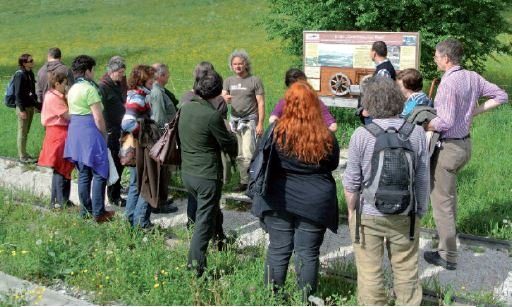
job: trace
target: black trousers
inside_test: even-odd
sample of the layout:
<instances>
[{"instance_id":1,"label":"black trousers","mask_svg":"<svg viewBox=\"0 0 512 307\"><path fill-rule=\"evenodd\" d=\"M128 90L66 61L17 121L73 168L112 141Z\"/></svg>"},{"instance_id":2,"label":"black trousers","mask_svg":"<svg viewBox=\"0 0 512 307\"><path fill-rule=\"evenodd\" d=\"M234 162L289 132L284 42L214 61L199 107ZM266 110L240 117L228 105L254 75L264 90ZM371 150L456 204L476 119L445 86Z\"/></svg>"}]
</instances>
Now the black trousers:
<instances>
[{"instance_id":1,"label":"black trousers","mask_svg":"<svg viewBox=\"0 0 512 307\"><path fill-rule=\"evenodd\" d=\"M196 198L192 194L188 193L187 214L188 221L187 222L187 226L194 224L196 220L197 202ZM213 238L219 241L225 239L226 237L222 226L223 222L223 217L222 210L219 210L218 214L216 215L217 219L215 226Z\"/></svg>"},{"instance_id":2,"label":"black trousers","mask_svg":"<svg viewBox=\"0 0 512 307\"><path fill-rule=\"evenodd\" d=\"M107 196L109 201L113 202L117 201L121 199L121 178L124 167L120 162L119 156L121 129L112 129L108 131L107 141L107 145L111 152L114 163L118 173L119 177L118 181L112 185L107 187Z\"/></svg>"},{"instance_id":3,"label":"black trousers","mask_svg":"<svg viewBox=\"0 0 512 307\"><path fill-rule=\"evenodd\" d=\"M197 200L197 207L195 217L195 227L190 246L188 257L188 263L189 267L195 268L201 275L207 264L206 257L206 253L209 242L212 238L217 228L222 228L222 224L218 225L219 222L222 223L222 218L218 219L221 214L220 205L220 201L222 186L222 180L218 180L206 179L182 173L182 179L185 187L194 199Z\"/></svg>"},{"instance_id":4,"label":"black trousers","mask_svg":"<svg viewBox=\"0 0 512 307\"><path fill-rule=\"evenodd\" d=\"M272 284L273 288L276 290L284 286L287 274L290 257L295 251L295 269L297 277L298 286L303 292L305 298L316 291L318 280L320 248L322 244L326 230L326 227L303 217L286 211L269 211L264 214L263 221L265 227L269 234L270 243L268 247L265 267L264 278L265 284Z\"/></svg>"}]
</instances>

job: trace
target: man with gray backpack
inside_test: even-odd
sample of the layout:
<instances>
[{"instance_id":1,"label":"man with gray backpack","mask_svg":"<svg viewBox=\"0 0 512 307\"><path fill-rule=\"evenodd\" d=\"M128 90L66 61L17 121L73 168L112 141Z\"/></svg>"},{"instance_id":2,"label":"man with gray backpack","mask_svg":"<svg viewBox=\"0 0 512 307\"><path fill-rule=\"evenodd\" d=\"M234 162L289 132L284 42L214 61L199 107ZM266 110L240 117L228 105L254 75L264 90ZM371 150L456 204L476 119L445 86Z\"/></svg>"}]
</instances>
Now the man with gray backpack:
<instances>
[{"instance_id":1,"label":"man with gray backpack","mask_svg":"<svg viewBox=\"0 0 512 307\"><path fill-rule=\"evenodd\" d=\"M386 305L388 301L384 287L383 259L385 246L387 248L393 274L393 287L397 305L419 305L423 296L418 272L419 219L427 212L429 189L429 159L425 133L422 127L405 122L399 115L402 111L405 99L398 86L392 79L376 76L368 81L362 103L373 119L373 123L356 129L350 140L347 166L343 178L343 182L349 217L349 226L353 243L358 275L358 305Z\"/></svg>"}]
</instances>

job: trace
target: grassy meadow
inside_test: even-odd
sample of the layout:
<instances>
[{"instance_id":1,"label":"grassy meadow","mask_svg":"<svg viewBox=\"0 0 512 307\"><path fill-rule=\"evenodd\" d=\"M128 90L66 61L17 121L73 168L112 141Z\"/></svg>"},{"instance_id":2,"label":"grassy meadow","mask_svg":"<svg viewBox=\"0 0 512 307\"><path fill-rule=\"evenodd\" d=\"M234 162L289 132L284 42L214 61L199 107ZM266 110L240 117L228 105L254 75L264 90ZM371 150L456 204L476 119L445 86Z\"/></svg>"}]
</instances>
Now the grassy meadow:
<instances>
[{"instance_id":1,"label":"grassy meadow","mask_svg":"<svg viewBox=\"0 0 512 307\"><path fill-rule=\"evenodd\" d=\"M211 61L224 78L230 75L227 62L228 55L234 48L245 48L251 56L254 74L262 78L266 92L267 115L283 94L284 88L283 76L288 67L301 67L301 58L284 54L278 40L268 41L260 19L267 10L266 1L202 0L186 1L182 0L162 1L152 0L142 1L122 0L99 1L27 1L21 6L16 7L5 1L0 2L0 25L2 29L2 43L0 47L0 92L3 93L10 77L16 69L17 59L20 54L27 52L32 54L36 62L36 71L46 60L46 52L49 47L58 46L62 50L64 63L70 64L72 58L80 54L89 54L97 59L96 76L97 80L105 71L105 66L110 56L119 55L125 57L129 70L134 64L159 62L168 63L171 73L171 80L167 87L179 97L192 86L192 70L197 63L204 60ZM512 107L508 105L476 118L472 130L473 158L459 176L459 206L458 223L459 231L508 239L512 239L512 227L509 222L512 218L512 181L507 174L512 165L509 158L512 147L510 140ZM0 106L0 156L16 157L16 118L13 110ZM489 60L485 77L512 93L512 56L498 56ZM345 147L353 130L358 124L350 110L333 109L339 124L338 139ZM35 155L39 152L44 132L40 123L40 116L36 115L29 135L28 152ZM434 226L430 215L422 222L427 226ZM343 197L340 192L341 212L345 211ZM511 36L503 35L501 39L511 41ZM507 12L508 19L512 21L512 12Z\"/></svg>"}]
</instances>

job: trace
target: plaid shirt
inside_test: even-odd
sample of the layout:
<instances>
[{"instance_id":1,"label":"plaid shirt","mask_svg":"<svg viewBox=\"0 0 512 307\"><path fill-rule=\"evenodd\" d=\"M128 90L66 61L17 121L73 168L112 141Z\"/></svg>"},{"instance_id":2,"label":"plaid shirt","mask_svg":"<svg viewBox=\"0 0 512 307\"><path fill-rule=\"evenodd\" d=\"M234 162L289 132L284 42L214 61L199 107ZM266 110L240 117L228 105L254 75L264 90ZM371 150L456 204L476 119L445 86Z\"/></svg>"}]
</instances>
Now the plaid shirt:
<instances>
[{"instance_id":1,"label":"plaid shirt","mask_svg":"<svg viewBox=\"0 0 512 307\"><path fill-rule=\"evenodd\" d=\"M507 102L508 98L507 93L496 85L489 82L475 72L463 69L459 66L454 66L446 71L441 80L434 102L434 106L437 112L437 117L430 122L436 131L440 132L443 138L462 138L468 135L473 116L473 112L480 97L487 97L493 99L497 102L502 104Z\"/></svg>"}]
</instances>

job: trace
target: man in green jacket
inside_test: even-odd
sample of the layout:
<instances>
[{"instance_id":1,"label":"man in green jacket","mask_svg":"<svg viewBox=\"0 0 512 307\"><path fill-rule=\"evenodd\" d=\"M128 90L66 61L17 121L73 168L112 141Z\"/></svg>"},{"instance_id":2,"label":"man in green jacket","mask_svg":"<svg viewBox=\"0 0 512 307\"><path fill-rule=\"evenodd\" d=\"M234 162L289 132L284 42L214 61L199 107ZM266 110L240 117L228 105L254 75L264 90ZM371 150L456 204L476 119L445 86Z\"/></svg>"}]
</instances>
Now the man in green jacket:
<instances>
[{"instance_id":1,"label":"man in green jacket","mask_svg":"<svg viewBox=\"0 0 512 307\"><path fill-rule=\"evenodd\" d=\"M156 123L159 128L163 130L166 124L170 122L176 113L178 101L173 93L165 88L168 82L170 76L168 66L161 63L156 63L151 66L155 69L155 81L153 84L149 98L151 105L152 113L151 117ZM162 204L155 208L151 208L151 212L156 214L169 213L173 213L178 211L178 208L172 204L172 199L167 200L167 197L162 197ZM162 195L168 195L167 187L163 187L165 190Z\"/></svg>"},{"instance_id":2,"label":"man in green jacket","mask_svg":"<svg viewBox=\"0 0 512 307\"><path fill-rule=\"evenodd\" d=\"M182 105L178 128L181 145L182 165L182 178L184 185L188 191L197 201L197 208L195 226L190 246L188 261L188 267L196 270L198 276L202 275L206 266L206 249L216 227L217 217L220 212L220 201L222 186L223 168L221 158L221 150L235 156L237 152L237 142L235 137L227 131L223 118L207 100L220 95L222 88L222 78L216 72L212 71L198 79L194 85L194 91L195 95L190 102Z\"/></svg>"}]
</instances>

